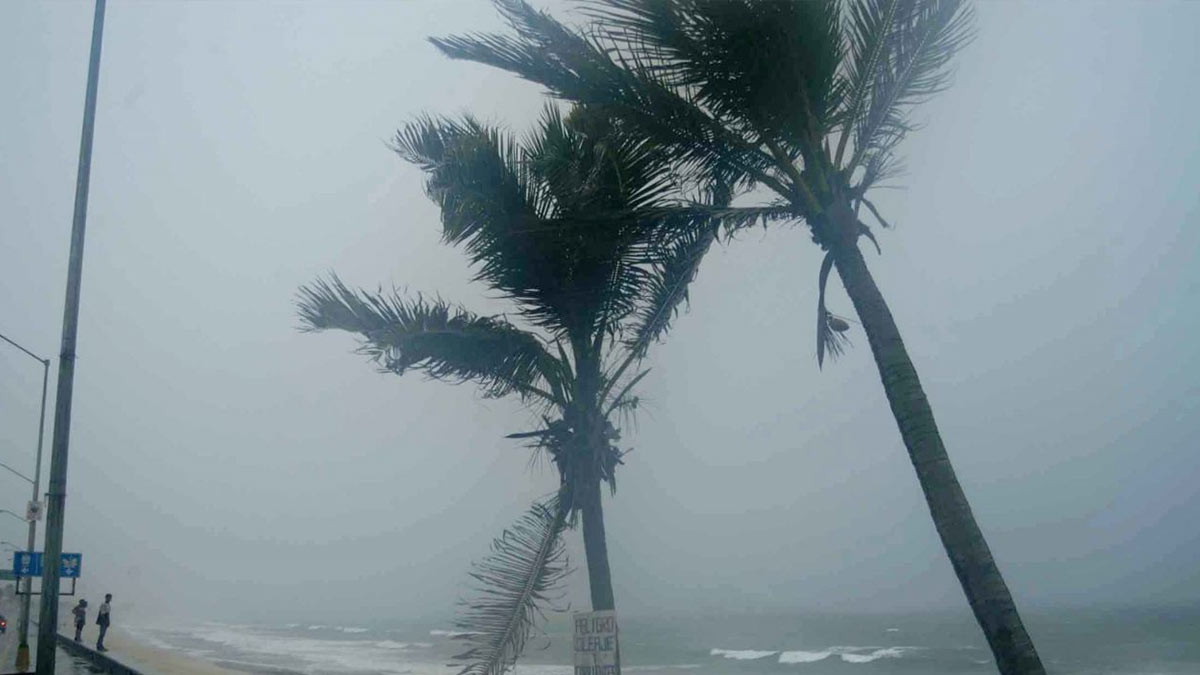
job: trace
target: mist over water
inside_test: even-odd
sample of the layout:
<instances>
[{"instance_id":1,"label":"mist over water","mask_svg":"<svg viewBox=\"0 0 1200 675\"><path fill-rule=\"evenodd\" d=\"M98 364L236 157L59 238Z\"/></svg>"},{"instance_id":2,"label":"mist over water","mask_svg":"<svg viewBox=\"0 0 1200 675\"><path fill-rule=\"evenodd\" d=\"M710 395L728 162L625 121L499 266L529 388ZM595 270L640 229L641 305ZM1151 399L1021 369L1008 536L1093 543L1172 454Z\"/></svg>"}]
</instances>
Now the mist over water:
<instances>
[{"instance_id":1,"label":"mist over water","mask_svg":"<svg viewBox=\"0 0 1200 675\"><path fill-rule=\"evenodd\" d=\"M376 373L348 336L299 334L293 301L298 287L334 269L351 285L436 293L486 315L514 310L472 279L465 254L440 242L439 211L422 191L422 174L386 148L385 139L420 113L471 113L525 132L545 105L537 87L494 70L441 57L427 36L504 29L490 2L113 3L108 8L91 188L64 549L83 552L82 598L114 593L115 631L245 672L359 675L449 674L455 602L467 595L467 573L495 536L559 484L552 466L506 435L535 428L541 418L514 400L485 398L472 388ZM1053 673L1173 674L1200 672L1200 340L1200 128L1192 119L1200 104L1200 2L1094 3L1088 1L979 3L977 40L959 56L952 86L918 111L921 128L902 145L904 190L881 191L876 202L894 224L866 254L920 373L957 474L1047 666ZM995 667L931 522L860 326L851 325L847 355L818 369L812 339L821 252L802 227L747 231L708 254L670 338L650 350L637 418L622 429L618 493L604 497L608 542L627 670L728 675L994 672ZM0 9L0 331L48 358L57 356L91 5L18 1ZM41 378L38 364L0 343L0 461L32 473ZM554 613L545 640L534 640L516 673L556 675L570 662L567 618ZM590 606L580 533L567 532L574 568L559 604L574 611ZM0 470L0 508L23 514L29 484ZM0 541L24 542L24 525L0 513ZM853 311L839 284L831 283L827 303L839 314ZM572 3L534 3L570 18Z\"/></svg>"},{"instance_id":2,"label":"mist over water","mask_svg":"<svg viewBox=\"0 0 1200 675\"><path fill-rule=\"evenodd\" d=\"M995 672L994 662L967 612L915 612L889 615L805 614L672 614L628 618L622 625L623 670L681 675L696 672L730 675L916 673L959 675ZM362 627L295 623L276 625L230 625L211 623L175 628L140 628L136 634L157 643L244 672L303 673L307 675L392 674L448 675L458 671L446 665L464 648L451 628L431 628L418 622L377 622ZM1200 626L1200 612L1193 610L1102 609L1030 612L1027 620L1040 639L1039 648L1050 670L1063 675L1160 673L1171 674L1195 673L1200 664L1200 646L1194 638ZM536 638L515 673L530 675L566 675L571 673L570 623L561 615L552 619L544 636Z\"/></svg>"}]
</instances>

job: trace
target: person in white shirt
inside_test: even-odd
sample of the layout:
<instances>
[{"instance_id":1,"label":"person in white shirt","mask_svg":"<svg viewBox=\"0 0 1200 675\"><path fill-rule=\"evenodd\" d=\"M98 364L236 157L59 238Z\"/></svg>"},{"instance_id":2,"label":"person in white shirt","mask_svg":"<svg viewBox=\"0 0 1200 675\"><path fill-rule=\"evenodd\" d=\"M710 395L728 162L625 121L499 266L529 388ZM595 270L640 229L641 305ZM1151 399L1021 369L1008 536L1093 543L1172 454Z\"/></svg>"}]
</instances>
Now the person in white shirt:
<instances>
[{"instance_id":1,"label":"person in white shirt","mask_svg":"<svg viewBox=\"0 0 1200 675\"><path fill-rule=\"evenodd\" d=\"M105 600L98 610L96 622L99 627L99 636L97 642L97 651L103 652L108 651L104 646L103 642L111 621L110 606L112 598L112 594L105 594Z\"/></svg>"}]
</instances>

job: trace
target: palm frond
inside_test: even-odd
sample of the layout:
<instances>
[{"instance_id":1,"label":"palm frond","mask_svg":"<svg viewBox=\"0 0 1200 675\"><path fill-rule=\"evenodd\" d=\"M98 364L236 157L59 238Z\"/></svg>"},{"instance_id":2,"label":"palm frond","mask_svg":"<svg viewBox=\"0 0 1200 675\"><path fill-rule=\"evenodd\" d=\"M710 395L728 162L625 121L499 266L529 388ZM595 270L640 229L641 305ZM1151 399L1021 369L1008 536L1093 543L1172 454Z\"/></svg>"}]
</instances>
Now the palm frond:
<instances>
[{"instance_id":1,"label":"palm frond","mask_svg":"<svg viewBox=\"0 0 1200 675\"><path fill-rule=\"evenodd\" d=\"M632 395L631 392L636 385L649 374L650 369L646 369L631 378L611 400L607 405L604 411L605 416L611 415L612 411L617 411L624 410L628 411L637 408L638 397Z\"/></svg>"},{"instance_id":2,"label":"palm frond","mask_svg":"<svg viewBox=\"0 0 1200 675\"><path fill-rule=\"evenodd\" d=\"M501 319L477 315L438 299L405 298L398 294L371 293L349 289L336 275L327 280L319 280L299 290L297 305L303 331L342 330L360 335L360 353L367 355L384 370L401 375L410 370L418 370L435 379L458 383L473 381L490 397L499 397L515 391L523 396L536 396L554 404L561 403L562 380L560 367L537 337Z\"/></svg>"},{"instance_id":3,"label":"palm frond","mask_svg":"<svg viewBox=\"0 0 1200 675\"><path fill-rule=\"evenodd\" d=\"M496 0L497 5L517 35L474 34L430 39L435 46L450 57L482 63L508 71L543 86L556 97L603 109L671 153L678 166L698 172L703 181L745 186L748 182L762 182L783 195L790 191L774 174L774 160L754 143L741 136L692 102L659 76L645 55L623 51L605 40L612 36L586 35L575 32L522 0Z\"/></svg>"},{"instance_id":4,"label":"palm frond","mask_svg":"<svg viewBox=\"0 0 1200 675\"><path fill-rule=\"evenodd\" d=\"M973 10L965 0L856 0L851 6L851 17L878 17L878 21L852 19L852 44L862 43L870 49L865 55L852 47L855 56L864 56L867 60L860 64L857 58L850 61L850 89L855 92L856 107L848 108L844 117L843 138L852 134L854 142L854 154L844 168L849 173L873 156L876 165L884 164L902 139L915 126L908 118L908 110L943 90L949 82L951 58L973 38Z\"/></svg>"},{"instance_id":5,"label":"palm frond","mask_svg":"<svg viewBox=\"0 0 1200 675\"><path fill-rule=\"evenodd\" d=\"M659 79L691 94L689 98L747 137L780 139L810 158L816 153L837 107L839 94L836 77L840 56L839 6L837 0L810 0L803 2L757 2L750 0L591 0L585 3L588 14L599 20L609 38L637 55Z\"/></svg>"},{"instance_id":6,"label":"palm frond","mask_svg":"<svg viewBox=\"0 0 1200 675\"><path fill-rule=\"evenodd\" d=\"M826 309L825 300L825 290L829 274L833 266L833 258L832 253L827 253L822 263L819 273L819 289L817 313L817 352L819 368L821 367L827 350L832 361L841 355L849 344L849 339L843 334L847 327L845 320L834 316Z\"/></svg>"},{"instance_id":7,"label":"palm frond","mask_svg":"<svg viewBox=\"0 0 1200 675\"><path fill-rule=\"evenodd\" d=\"M886 67L886 46L898 27L903 10L902 6L911 0L855 0L847 4L847 17L844 23L847 46L842 78L844 94L843 108L838 114L841 132L834 159L835 165L840 166L857 120L863 117L868 107L873 88Z\"/></svg>"},{"instance_id":8,"label":"palm frond","mask_svg":"<svg viewBox=\"0 0 1200 675\"><path fill-rule=\"evenodd\" d=\"M638 319L625 345L639 358L643 358L652 343L659 339L669 328L681 305L688 300L688 288L698 272L700 263L718 236L718 223L714 219L708 226L689 229L668 244L662 258L653 265L646 289L647 300L638 313Z\"/></svg>"},{"instance_id":9,"label":"palm frond","mask_svg":"<svg viewBox=\"0 0 1200 675\"><path fill-rule=\"evenodd\" d=\"M474 565L470 575L476 583L476 599L460 602L461 612L454 625L470 648L455 656L452 665L461 666L460 675L501 675L511 668L521 654L531 634L545 618L544 607L555 600L554 594L559 584L570 572L561 535L567 521L567 511L556 496L544 503L535 503L527 513L492 543L490 554Z\"/></svg>"}]
</instances>

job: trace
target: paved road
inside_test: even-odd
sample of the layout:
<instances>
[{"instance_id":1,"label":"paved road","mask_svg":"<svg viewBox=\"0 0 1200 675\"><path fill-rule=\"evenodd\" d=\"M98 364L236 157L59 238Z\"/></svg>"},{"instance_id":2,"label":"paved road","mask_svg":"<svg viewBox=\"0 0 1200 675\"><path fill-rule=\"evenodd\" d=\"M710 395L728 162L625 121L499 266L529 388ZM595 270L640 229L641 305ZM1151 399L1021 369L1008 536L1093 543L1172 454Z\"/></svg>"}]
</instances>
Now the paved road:
<instances>
[{"instance_id":1,"label":"paved road","mask_svg":"<svg viewBox=\"0 0 1200 675\"><path fill-rule=\"evenodd\" d=\"M16 599L6 593L0 593L0 614L4 615L10 624L7 632L0 636L0 673L15 673L15 662L18 644L18 631L17 626L19 614L19 606ZM84 664L60 649L56 658L56 675L86 675L90 672ZM31 624L30 644L32 653L36 653L36 624Z\"/></svg>"}]
</instances>

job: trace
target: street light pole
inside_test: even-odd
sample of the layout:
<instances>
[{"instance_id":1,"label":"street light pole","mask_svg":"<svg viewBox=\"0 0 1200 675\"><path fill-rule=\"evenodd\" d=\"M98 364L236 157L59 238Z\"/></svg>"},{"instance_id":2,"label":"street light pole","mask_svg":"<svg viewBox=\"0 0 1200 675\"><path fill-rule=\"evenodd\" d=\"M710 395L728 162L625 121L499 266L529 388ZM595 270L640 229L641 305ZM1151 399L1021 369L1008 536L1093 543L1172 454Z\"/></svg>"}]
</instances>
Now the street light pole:
<instances>
[{"instance_id":1,"label":"street light pole","mask_svg":"<svg viewBox=\"0 0 1200 675\"><path fill-rule=\"evenodd\" d=\"M56 661L60 572L59 565L62 549L69 438L84 243L97 93L105 6L105 0L96 0L87 79L68 268L68 273L56 396L56 403L50 472L44 557L48 564L44 564L37 649L37 675L54 675Z\"/></svg>"},{"instance_id":2,"label":"street light pole","mask_svg":"<svg viewBox=\"0 0 1200 675\"><path fill-rule=\"evenodd\" d=\"M46 400L50 359L40 357L4 335L0 334L0 338L7 342L42 364L43 368L43 381L35 469L32 481L32 492L31 501L38 502L42 461ZM28 578L24 580L25 592L20 601L20 612L18 628L18 650L15 664L19 672L27 672L29 665L29 655L28 634L30 619L32 580ZM35 551L36 542L37 518L28 521L28 538L27 551Z\"/></svg>"},{"instance_id":3,"label":"street light pole","mask_svg":"<svg viewBox=\"0 0 1200 675\"><path fill-rule=\"evenodd\" d=\"M25 579L25 593L22 597L18 636L19 640L16 665L20 672L28 671L29 664L29 648L28 639L31 604L32 579ZM48 381L49 359L43 359L43 380L36 463L31 501L35 502L39 501L40 477L41 471L46 401ZM37 517L29 519L28 551L34 551L36 543Z\"/></svg>"}]
</instances>

